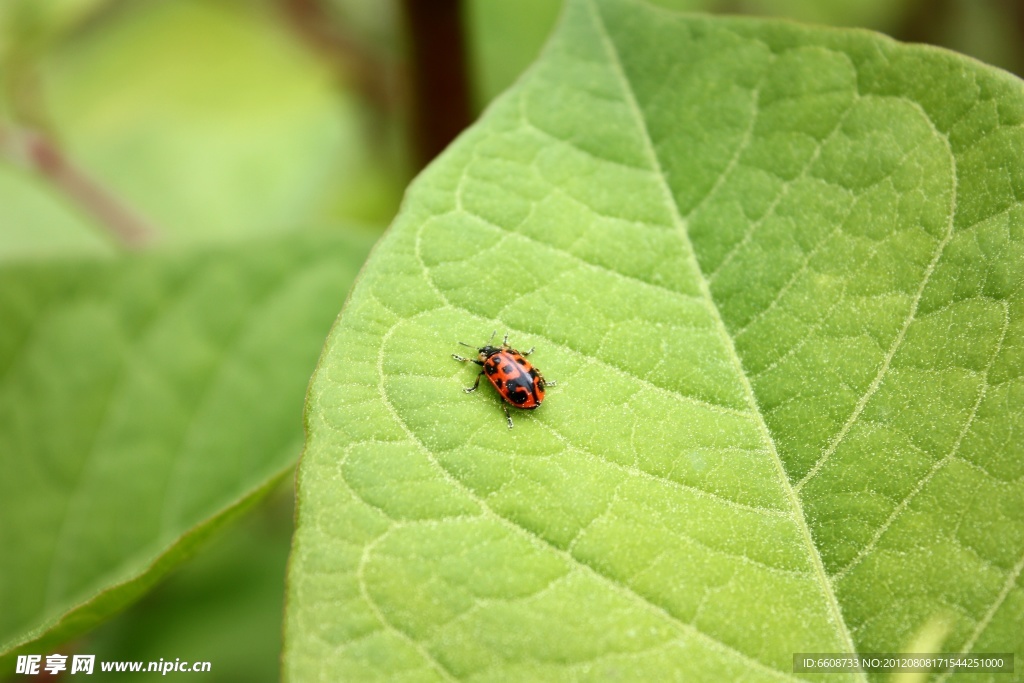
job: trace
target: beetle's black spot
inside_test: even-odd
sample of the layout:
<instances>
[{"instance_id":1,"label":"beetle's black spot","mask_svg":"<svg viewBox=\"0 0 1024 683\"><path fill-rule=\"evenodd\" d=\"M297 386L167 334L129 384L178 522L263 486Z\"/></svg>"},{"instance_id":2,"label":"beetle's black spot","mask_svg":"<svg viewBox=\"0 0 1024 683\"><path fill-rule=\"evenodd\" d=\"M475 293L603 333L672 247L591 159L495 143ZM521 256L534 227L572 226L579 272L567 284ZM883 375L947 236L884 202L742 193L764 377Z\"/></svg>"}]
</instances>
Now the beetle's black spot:
<instances>
[{"instance_id":1,"label":"beetle's black spot","mask_svg":"<svg viewBox=\"0 0 1024 683\"><path fill-rule=\"evenodd\" d=\"M514 367L510 364L503 364L501 368L502 373L506 375L512 375L514 371Z\"/></svg>"},{"instance_id":2,"label":"beetle's black spot","mask_svg":"<svg viewBox=\"0 0 1024 683\"><path fill-rule=\"evenodd\" d=\"M524 357L520 355L516 355L515 358L516 362L520 365L524 367L528 366L528 362Z\"/></svg>"},{"instance_id":3,"label":"beetle's black spot","mask_svg":"<svg viewBox=\"0 0 1024 683\"><path fill-rule=\"evenodd\" d=\"M504 384L504 380L502 378L498 377L499 378L493 378L492 381L495 386L499 390L503 388Z\"/></svg>"},{"instance_id":4,"label":"beetle's black spot","mask_svg":"<svg viewBox=\"0 0 1024 683\"><path fill-rule=\"evenodd\" d=\"M531 378L536 379L540 377L539 373L536 369L531 367L529 371L529 374Z\"/></svg>"},{"instance_id":5,"label":"beetle's black spot","mask_svg":"<svg viewBox=\"0 0 1024 683\"><path fill-rule=\"evenodd\" d=\"M509 394L511 401L516 404L521 404L526 402L530 397L529 391L521 387L517 387L517 389Z\"/></svg>"},{"instance_id":6,"label":"beetle's black spot","mask_svg":"<svg viewBox=\"0 0 1024 683\"><path fill-rule=\"evenodd\" d=\"M484 370L489 376L494 374L497 370L497 366L492 363L488 363L484 365Z\"/></svg>"}]
</instances>

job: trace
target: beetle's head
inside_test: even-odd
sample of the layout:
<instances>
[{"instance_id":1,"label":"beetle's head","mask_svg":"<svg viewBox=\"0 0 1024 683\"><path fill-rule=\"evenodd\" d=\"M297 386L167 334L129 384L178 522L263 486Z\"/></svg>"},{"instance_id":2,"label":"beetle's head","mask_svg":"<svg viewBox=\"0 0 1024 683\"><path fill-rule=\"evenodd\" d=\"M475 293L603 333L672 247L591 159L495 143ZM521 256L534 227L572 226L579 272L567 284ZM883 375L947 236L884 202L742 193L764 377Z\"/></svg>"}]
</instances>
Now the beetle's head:
<instances>
[{"instance_id":1,"label":"beetle's head","mask_svg":"<svg viewBox=\"0 0 1024 683\"><path fill-rule=\"evenodd\" d=\"M478 348L479 358L480 361L485 361L495 354L499 353L503 349L500 347L496 347L489 345L482 347Z\"/></svg>"}]
</instances>

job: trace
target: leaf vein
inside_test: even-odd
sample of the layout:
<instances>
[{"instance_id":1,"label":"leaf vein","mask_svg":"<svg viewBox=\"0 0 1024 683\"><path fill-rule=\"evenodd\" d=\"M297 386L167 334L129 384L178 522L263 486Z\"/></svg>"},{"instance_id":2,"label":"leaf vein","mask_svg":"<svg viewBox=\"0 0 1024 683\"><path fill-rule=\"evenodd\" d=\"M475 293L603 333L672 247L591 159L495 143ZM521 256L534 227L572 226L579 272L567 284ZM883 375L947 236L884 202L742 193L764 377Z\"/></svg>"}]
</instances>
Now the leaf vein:
<instances>
[{"instance_id":1,"label":"leaf vein","mask_svg":"<svg viewBox=\"0 0 1024 683\"><path fill-rule=\"evenodd\" d=\"M480 508L504 526L526 537L536 546L559 555L567 564L583 569L613 590L617 591L664 619L682 634L696 637L712 648L732 655L760 669L769 671L774 675L787 673L771 667L690 624L682 621L664 608L616 579L603 573L591 565L581 561L528 528L520 525L502 515L442 465L427 446L406 423L389 399L384 389L383 352L391 336L399 327L394 323L381 340L377 356L378 389L382 401L396 423L407 435L410 441L420 449L431 463L452 485L478 504Z\"/></svg>"},{"instance_id":2,"label":"leaf vein","mask_svg":"<svg viewBox=\"0 0 1024 683\"><path fill-rule=\"evenodd\" d=\"M394 634L407 643L423 658L427 665L434 669L442 679L454 682L458 681L457 677L451 672L419 641L399 628L389 620L369 593L364 574L365 565L373 548L388 534L385 532L375 540L365 545L362 552L356 575L361 596L385 630Z\"/></svg>"},{"instance_id":3,"label":"leaf vein","mask_svg":"<svg viewBox=\"0 0 1024 683\"><path fill-rule=\"evenodd\" d=\"M780 179L781 188L760 216L751 222L741 239L724 254L718 264L706 276L709 283L713 282L743 248L752 240L755 233L774 212L780 203L785 199L796 182L806 177L811 168L818 159L825 146L841 129L847 117L853 110L852 106L845 110L841 116L837 117L836 123L826 136L820 140L798 175L790 181ZM842 190L848 191L847 187Z\"/></svg>"},{"instance_id":4,"label":"leaf vein","mask_svg":"<svg viewBox=\"0 0 1024 683\"><path fill-rule=\"evenodd\" d=\"M752 412L756 415L766 444L770 451L782 485L785 489L793 511L793 516L803 534L808 555L811 560L838 635L844 642L849 652L857 651L844 619L833 587L825 571L820 554L815 544L798 495L791 485L773 439L760 411L754 393L732 340L726 328L710 291L709 282L703 275L688 236L686 219L680 214L678 205L667 183L644 116L624 70L624 66L599 12L594 4L594 0L589 0L588 5L594 18L594 23L607 52L612 66L619 79L625 97L642 132L647 154L654 169L667 205L673 210L680 238L688 248L690 260L709 310L713 314L725 347L729 349Z\"/></svg>"},{"instance_id":5,"label":"leaf vein","mask_svg":"<svg viewBox=\"0 0 1024 683\"><path fill-rule=\"evenodd\" d=\"M961 649L965 653L972 652L978 640L988 627L998 610L1006 600L1024 570L1024 554L1022 554L1016 564L1007 575L1006 579L999 593ZM938 682L945 681L952 672L946 671L938 678Z\"/></svg>"},{"instance_id":6,"label":"leaf vein","mask_svg":"<svg viewBox=\"0 0 1024 683\"><path fill-rule=\"evenodd\" d=\"M957 202L957 175L956 160L947 137L937 129L926 112L917 104L907 100L916 106L931 127L934 134L944 142L950 161L953 179L946 231L938 242L932 257L924 273L901 327L886 353L874 379L858 401L850 415L838 433L830 442L813 467L794 487L798 494L808 482L816 476L833 455L863 411L867 403L880 387L884 378L888 372L892 360L905 339L906 333L912 323L916 319L917 311L925 290L948 244L953 236Z\"/></svg>"},{"instance_id":7,"label":"leaf vein","mask_svg":"<svg viewBox=\"0 0 1024 683\"><path fill-rule=\"evenodd\" d=\"M910 504L938 472L956 457L964 438L972 427L978 411L986 396L989 385L987 378L1002 348L1010 322L1009 306L1004 302L1004 318L999 339L984 371L986 380L982 382L979 392L966 421L949 452L943 458L939 459L898 504L868 542L848 564L834 573L833 580L837 583L852 570L875 548L882 537L899 517L906 511Z\"/></svg>"}]
</instances>

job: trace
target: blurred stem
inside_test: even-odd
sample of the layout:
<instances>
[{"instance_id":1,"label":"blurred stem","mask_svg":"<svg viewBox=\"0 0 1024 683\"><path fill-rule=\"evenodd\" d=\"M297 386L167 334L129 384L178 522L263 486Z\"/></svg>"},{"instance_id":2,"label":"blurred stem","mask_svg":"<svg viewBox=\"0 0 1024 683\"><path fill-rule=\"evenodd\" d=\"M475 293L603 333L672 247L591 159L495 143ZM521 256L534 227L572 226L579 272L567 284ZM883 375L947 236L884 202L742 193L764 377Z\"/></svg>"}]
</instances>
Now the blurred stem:
<instances>
[{"instance_id":1,"label":"blurred stem","mask_svg":"<svg viewBox=\"0 0 1024 683\"><path fill-rule=\"evenodd\" d=\"M70 161L48 133L52 127L43 96L37 68L44 43L37 44L23 34L23 44L12 46L0 65L0 72L7 77L1 81L5 91L0 96L10 107L11 122L0 117L0 159L5 157L12 163L31 169L85 213L123 249L134 250L149 245L157 237L157 231L120 201L98 181L92 178Z\"/></svg>"},{"instance_id":2,"label":"blurred stem","mask_svg":"<svg viewBox=\"0 0 1024 683\"><path fill-rule=\"evenodd\" d=\"M1019 0L1000 0L999 5L1006 16L1013 22L1015 35L1017 39L1013 56L1013 71L1020 77L1024 77L1024 49L1021 48L1024 43L1024 3Z\"/></svg>"},{"instance_id":3,"label":"blurred stem","mask_svg":"<svg viewBox=\"0 0 1024 683\"><path fill-rule=\"evenodd\" d=\"M342 28L327 10L321 0L280 0L280 5L285 15L303 40L324 58L362 93L373 107L382 112L389 112L394 109L397 100L395 82L395 66L368 49Z\"/></svg>"},{"instance_id":4,"label":"blurred stem","mask_svg":"<svg viewBox=\"0 0 1024 683\"><path fill-rule=\"evenodd\" d=\"M401 4L406 21L409 47L406 74L399 65L381 57L344 29L323 0L278 0L285 15L305 42L322 55L382 114L393 114L405 104L396 82L406 80L411 95L410 136L416 168L422 168L448 145L471 121L462 9L460 0L402 0Z\"/></svg>"},{"instance_id":5,"label":"blurred stem","mask_svg":"<svg viewBox=\"0 0 1024 683\"><path fill-rule=\"evenodd\" d=\"M910 11L906 12L901 23L893 32L893 37L903 42L920 43L942 44L941 35L943 27L949 22L952 10L952 0L918 0L908 4Z\"/></svg>"},{"instance_id":6,"label":"blurred stem","mask_svg":"<svg viewBox=\"0 0 1024 683\"><path fill-rule=\"evenodd\" d=\"M157 231L147 222L131 210L97 181L70 162L61 150L47 137L37 132L26 130L14 130L0 126L0 153L12 160L28 167L37 173L91 217L122 247L129 250L136 250L151 244L157 236Z\"/></svg>"},{"instance_id":7,"label":"blurred stem","mask_svg":"<svg viewBox=\"0 0 1024 683\"><path fill-rule=\"evenodd\" d=\"M413 137L417 166L424 166L445 148L471 121L462 9L460 0L403 0L403 6L408 25L410 73L413 99Z\"/></svg>"}]
</instances>

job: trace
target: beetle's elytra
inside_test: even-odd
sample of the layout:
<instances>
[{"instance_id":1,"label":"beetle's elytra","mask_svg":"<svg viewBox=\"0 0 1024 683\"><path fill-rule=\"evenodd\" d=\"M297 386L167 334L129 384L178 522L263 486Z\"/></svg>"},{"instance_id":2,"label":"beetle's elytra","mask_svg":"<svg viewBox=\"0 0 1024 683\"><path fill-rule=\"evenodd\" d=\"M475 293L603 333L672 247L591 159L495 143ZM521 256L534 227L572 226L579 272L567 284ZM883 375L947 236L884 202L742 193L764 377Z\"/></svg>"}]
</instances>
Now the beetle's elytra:
<instances>
[{"instance_id":1,"label":"beetle's elytra","mask_svg":"<svg viewBox=\"0 0 1024 683\"><path fill-rule=\"evenodd\" d=\"M544 399L546 386L554 386L554 382L546 382L543 375L525 358L534 352L534 348L522 353L508 345L508 333L499 348L491 345L496 330L486 346L477 347L461 342L459 344L478 350L478 357L474 359L452 354L453 359L462 362L472 362L483 367L472 387L463 390L469 393L475 391L480 383L480 378L486 376L502 398L506 404L522 409L533 410L540 406ZM503 405L509 429L514 426L507 406Z\"/></svg>"}]
</instances>

